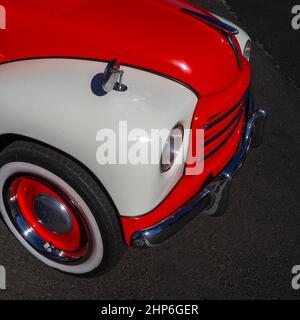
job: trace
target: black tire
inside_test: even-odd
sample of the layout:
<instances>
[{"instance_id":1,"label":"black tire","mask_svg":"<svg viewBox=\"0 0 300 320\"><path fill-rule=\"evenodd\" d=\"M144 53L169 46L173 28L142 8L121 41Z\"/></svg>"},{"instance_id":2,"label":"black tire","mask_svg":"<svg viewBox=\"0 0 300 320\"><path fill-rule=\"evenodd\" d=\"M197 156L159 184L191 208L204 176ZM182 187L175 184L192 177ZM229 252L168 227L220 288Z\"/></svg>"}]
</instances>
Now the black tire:
<instances>
[{"instance_id":1,"label":"black tire","mask_svg":"<svg viewBox=\"0 0 300 320\"><path fill-rule=\"evenodd\" d=\"M65 271L63 266L60 271L73 274L79 276L90 276L96 274L98 275L108 271L117 264L120 259L125 248L123 241L119 218L117 213L113 205L103 189L89 173L79 164L62 154L47 147L34 143L26 141L16 141L4 149L0 154L0 178L2 173L2 168L8 167L18 163L23 163L32 165L46 170L50 172L61 179L78 193L85 203L94 217L100 232L103 244L103 253L101 262L97 267L90 271L81 273ZM2 189L1 196L4 199L4 192Z\"/></svg>"}]
</instances>

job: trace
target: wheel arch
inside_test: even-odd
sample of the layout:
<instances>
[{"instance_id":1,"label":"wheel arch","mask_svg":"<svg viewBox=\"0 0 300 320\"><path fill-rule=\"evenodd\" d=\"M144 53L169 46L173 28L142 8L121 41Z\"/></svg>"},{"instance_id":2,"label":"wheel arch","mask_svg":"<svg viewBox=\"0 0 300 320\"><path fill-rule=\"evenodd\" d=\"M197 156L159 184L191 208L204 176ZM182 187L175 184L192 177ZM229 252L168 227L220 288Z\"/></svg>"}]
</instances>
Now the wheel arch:
<instances>
[{"instance_id":1,"label":"wheel arch","mask_svg":"<svg viewBox=\"0 0 300 320\"><path fill-rule=\"evenodd\" d=\"M101 189L108 199L113 207L116 213L116 214L123 234L123 230L120 217L120 214L113 200L108 192L102 183L96 175L85 165L80 161L68 153L55 147L44 142L30 137L18 134L10 133L0 134L0 153L7 147L11 144L17 141L26 141L31 142L52 150L64 156L70 160L74 162L88 173L94 180Z\"/></svg>"}]
</instances>

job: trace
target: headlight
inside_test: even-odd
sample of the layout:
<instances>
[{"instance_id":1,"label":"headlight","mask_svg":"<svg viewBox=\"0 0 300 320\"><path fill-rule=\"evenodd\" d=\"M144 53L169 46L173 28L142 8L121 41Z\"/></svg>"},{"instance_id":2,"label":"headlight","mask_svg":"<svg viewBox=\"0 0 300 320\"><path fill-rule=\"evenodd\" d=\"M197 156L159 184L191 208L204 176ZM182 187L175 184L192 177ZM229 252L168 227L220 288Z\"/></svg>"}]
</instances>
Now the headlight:
<instances>
[{"instance_id":1,"label":"headlight","mask_svg":"<svg viewBox=\"0 0 300 320\"><path fill-rule=\"evenodd\" d=\"M249 61L250 61L251 53L251 49L252 45L251 40L248 40L246 43L245 47L244 48L243 54L245 58Z\"/></svg>"},{"instance_id":2,"label":"headlight","mask_svg":"<svg viewBox=\"0 0 300 320\"><path fill-rule=\"evenodd\" d=\"M161 168L161 172L164 173L168 171L173 165L180 151L183 141L184 130L183 126L181 124L177 125L172 129L170 134L165 144L162 154L160 168Z\"/></svg>"}]
</instances>

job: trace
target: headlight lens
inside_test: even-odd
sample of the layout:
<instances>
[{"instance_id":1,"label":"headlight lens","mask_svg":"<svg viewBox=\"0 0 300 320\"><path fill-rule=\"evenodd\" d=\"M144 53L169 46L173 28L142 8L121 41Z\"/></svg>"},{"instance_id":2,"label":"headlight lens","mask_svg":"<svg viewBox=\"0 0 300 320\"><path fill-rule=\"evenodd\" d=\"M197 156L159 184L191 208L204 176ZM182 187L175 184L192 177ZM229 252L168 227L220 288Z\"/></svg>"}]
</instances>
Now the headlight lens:
<instances>
[{"instance_id":1,"label":"headlight lens","mask_svg":"<svg viewBox=\"0 0 300 320\"><path fill-rule=\"evenodd\" d=\"M251 49L252 45L251 40L248 40L246 43L245 47L244 48L243 54L245 58L249 61L250 61L251 53Z\"/></svg>"},{"instance_id":2,"label":"headlight lens","mask_svg":"<svg viewBox=\"0 0 300 320\"><path fill-rule=\"evenodd\" d=\"M161 172L164 173L171 169L181 149L182 143L183 143L184 129L182 125L178 124L172 129L170 134L165 144L162 155L161 160L160 169L161 167Z\"/></svg>"}]
</instances>

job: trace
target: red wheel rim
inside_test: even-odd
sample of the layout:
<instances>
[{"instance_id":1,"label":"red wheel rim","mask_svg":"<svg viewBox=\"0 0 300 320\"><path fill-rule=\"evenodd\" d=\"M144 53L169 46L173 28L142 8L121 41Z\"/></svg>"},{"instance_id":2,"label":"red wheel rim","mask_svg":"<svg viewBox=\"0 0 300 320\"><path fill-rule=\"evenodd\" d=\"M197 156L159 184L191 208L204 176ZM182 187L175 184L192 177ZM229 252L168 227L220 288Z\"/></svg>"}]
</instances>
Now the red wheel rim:
<instances>
[{"instance_id":1,"label":"red wheel rim","mask_svg":"<svg viewBox=\"0 0 300 320\"><path fill-rule=\"evenodd\" d=\"M11 211L16 213L12 217L21 234L26 236L28 241L33 247L38 248L40 252L52 258L67 261L72 261L82 259L91 249L91 237L88 226L84 218L84 214L72 198L52 183L35 177L25 176L12 178L8 188L7 199ZM25 231L24 224L27 228ZM30 232L30 236L26 235Z\"/></svg>"}]
</instances>

